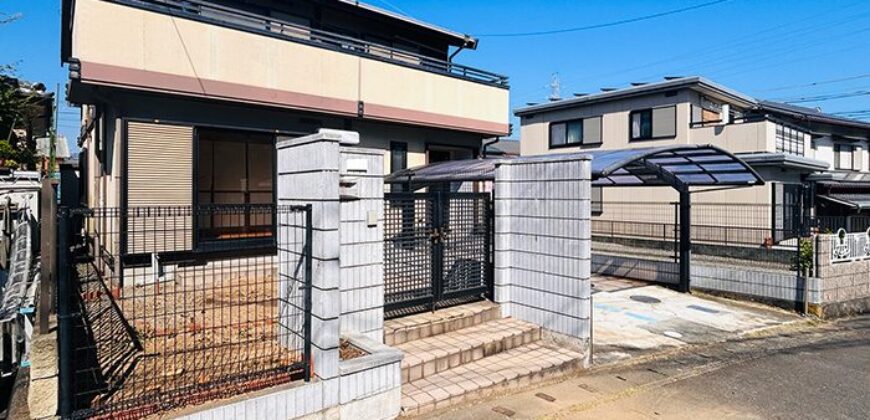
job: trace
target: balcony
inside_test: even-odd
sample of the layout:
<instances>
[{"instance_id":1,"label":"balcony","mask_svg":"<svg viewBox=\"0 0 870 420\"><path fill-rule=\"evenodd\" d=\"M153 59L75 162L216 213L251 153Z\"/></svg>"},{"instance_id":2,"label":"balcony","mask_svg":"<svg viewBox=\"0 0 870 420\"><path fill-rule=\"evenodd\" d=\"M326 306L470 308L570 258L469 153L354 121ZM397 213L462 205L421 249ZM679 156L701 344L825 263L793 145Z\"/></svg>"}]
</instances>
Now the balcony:
<instances>
[{"instance_id":1,"label":"balcony","mask_svg":"<svg viewBox=\"0 0 870 420\"><path fill-rule=\"evenodd\" d=\"M156 0L79 0L74 4L71 54L81 63L81 82L286 107L296 109L426 126L433 126L494 135L506 134L508 130L508 79L504 76L367 41L319 30L270 17L253 14L202 1Z\"/></svg>"}]
</instances>

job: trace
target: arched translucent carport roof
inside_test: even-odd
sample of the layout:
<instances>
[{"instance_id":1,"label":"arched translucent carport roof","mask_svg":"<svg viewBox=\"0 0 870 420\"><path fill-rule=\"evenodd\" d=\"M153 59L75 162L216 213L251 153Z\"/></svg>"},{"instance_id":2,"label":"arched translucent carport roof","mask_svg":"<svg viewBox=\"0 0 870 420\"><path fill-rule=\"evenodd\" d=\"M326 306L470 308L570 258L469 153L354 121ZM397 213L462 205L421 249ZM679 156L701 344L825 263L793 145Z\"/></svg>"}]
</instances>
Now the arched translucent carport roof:
<instances>
[{"instance_id":1,"label":"arched translucent carport roof","mask_svg":"<svg viewBox=\"0 0 870 420\"><path fill-rule=\"evenodd\" d=\"M765 181L745 162L731 153L713 145L674 145L656 147L594 151L566 154L543 155L516 158L529 161L539 161L558 160L585 155L592 158L592 172L593 186L670 186L680 190L695 186L737 186L760 185ZM389 183L410 183L420 185L448 182L495 180L495 166L505 159L471 159L467 160L440 162L397 171L386 177L385 181Z\"/></svg>"},{"instance_id":2,"label":"arched translucent carport roof","mask_svg":"<svg viewBox=\"0 0 870 420\"><path fill-rule=\"evenodd\" d=\"M691 198L690 187L711 187L730 188L764 184L762 177L744 161L727 151L713 145L674 145L657 147L594 151L579 153L546 155L517 158L530 161L556 161L570 157L587 156L591 157L593 185L607 187L632 186L669 186L680 192L679 223L680 236L679 247L679 291L686 292L690 291L691 251ZM495 180L495 167L503 159L478 159L472 160L440 162L399 171L386 177L386 183L411 183L412 189L438 183Z\"/></svg>"}]
</instances>

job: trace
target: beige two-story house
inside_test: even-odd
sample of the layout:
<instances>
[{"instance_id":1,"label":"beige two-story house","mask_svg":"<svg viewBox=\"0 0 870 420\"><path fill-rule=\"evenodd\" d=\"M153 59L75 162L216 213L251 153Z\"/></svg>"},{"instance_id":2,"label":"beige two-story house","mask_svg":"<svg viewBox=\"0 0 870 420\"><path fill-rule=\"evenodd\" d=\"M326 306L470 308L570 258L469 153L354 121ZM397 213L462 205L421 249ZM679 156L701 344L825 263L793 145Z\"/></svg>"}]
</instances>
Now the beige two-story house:
<instances>
[{"instance_id":1,"label":"beige two-story house","mask_svg":"<svg viewBox=\"0 0 870 420\"><path fill-rule=\"evenodd\" d=\"M360 146L381 151L385 157L384 173L433 161L475 157L484 139L509 133L508 78L456 63L457 57L479 46L475 38L354 1L188 0L63 0L62 59L70 68L68 100L84 109L81 140L84 187L83 205L93 208L133 208L147 206L202 206L274 204L275 141L310 134L325 128L359 132ZM195 237L218 241L236 234L213 232ZM227 230L256 231L258 226L227 226Z\"/></svg>"},{"instance_id":2,"label":"beige two-story house","mask_svg":"<svg viewBox=\"0 0 870 420\"><path fill-rule=\"evenodd\" d=\"M639 83L623 89L608 89L592 94L577 94L571 98L530 105L514 111L521 121L521 154L527 155L685 144L713 144L734 153L753 166L767 182L763 186L698 193L692 198L699 210L692 213L698 223L713 225L728 223L782 229L793 221L792 204L796 202L802 186L820 188L815 200L817 211L833 214L860 210L856 203L842 203L841 208L828 206L837 191L824 190L813 182L819 178L859 180L870 171L867 149L870 138L870 123L836 117L805 108L759 100L701 77L680 77L653 83ZM668 189L631 188L607 188L594 192L602 201L593 208L600 218L634 220L665 223L673 221L673 213L661 210L666 204L678 201L676 193ZM862 191L870 194L870 182L864 182Z\"/></svg>"}]
</instances>

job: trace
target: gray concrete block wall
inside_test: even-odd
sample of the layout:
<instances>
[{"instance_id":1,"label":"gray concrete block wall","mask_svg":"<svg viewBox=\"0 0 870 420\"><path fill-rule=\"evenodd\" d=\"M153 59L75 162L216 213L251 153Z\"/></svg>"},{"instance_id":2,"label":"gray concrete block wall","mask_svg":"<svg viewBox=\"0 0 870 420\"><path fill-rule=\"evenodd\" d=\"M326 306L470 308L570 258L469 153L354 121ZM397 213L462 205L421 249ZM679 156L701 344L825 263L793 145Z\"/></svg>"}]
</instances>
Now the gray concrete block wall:
<instances>
[{"instance_id":1,"label":"gray concrete block wall","mask_svg":"<svg viewBox=\"0 0 870 420\"><path fill-rule=\"evenodd\" d=\"M798 279L795 273L779 271L711 265L694 262L691 268L691 288L715 292L721 292L787 303L802 304L804 299L804 279ZM678 264L674 262L606 254L593 254L593 273L668 284L678 284L679 272ZM818 278L807 278L806 285L811 304L821 301L821 284Z\"/></svg>"},{"instance_id":2,"label":"gray concrete block wall","mask_svg":"<svg viewBox=\"0 0 870 420\"><path fill-rule=\"evenodd\" d=\"M383 340L383 314L384 298L383 267L384 253L383 236L384 210L383 155L379 150L342 146L340 150L340 175L347 180L352 179L355 184L345 193L352 193L354 197L345 197L341 199L340 213L341 329L341 334L361 334L379 342ZM370 224L369 215L374 217L374 225Z\"/></svg>"},{"instance_id":3,"label":"gray concrete block wall","mask_svg":"<svg viewBox=\"0 0 870 420\"><path fill-rule=\"evenodd\" d=\"M590 339L591 323L591 242L590 201L591 195L590 162L585 156L559 160L529 160L506 161L496 168L495 197L495 300L502 305L503 314L540 325L549 331L586 342Z\"/></svg>"},{"instance_id":4,"label":"gray concrete block wall","mask_svg":"<svg viewBox=\"0 0 870 420\"><path fill-rule=\"evenodd\" d=\"M691 288L730 293L786 303L802 304L804 300L804 287L806 286L810 303L817 303L820 298L819 280L815 278L799 279L795 273L756 270L726 266L715 266L694 264L691 270Z\"/></svg>"},{"instance_id":5,"label":"gray concrete block wall","mask_svg":"<svg viewBox=\"0 0 870 420\"><path fill-rule=\"evenodd\" d=\"M279 419L305 418L316 419L393 419L399 414L401 406L401 352L362 336L351 336L351 342L366 352L365 356L339 362L339 378L322 381L317 380L307 383L299 381L288 386L265 390L252 395L239 396L210 407L195 407L180 413L176 413L176 417L186 420Z\"/></svg>"},{"instance_id":6,"label":"gray concrete block wall","mask_svg":"<svg viewBox=\"0 0 870 420\"><path fill-rule=\"evenodd\" d=\"M870 311L870 259L848 262L832 262L832 244L829 235L821 235L817 243L818 261L817 273L820 280L821 297L818 310L818 314L822 316L839 316Z\"/></svg>"},{"instance_id":7,"label":"gray concrete block wall","mask_svg":"<svg viewBox=\"0 0 870 420\"><path fill-rule=\"evenodd\" d=\"M312 347L315 375L325 382L322 386L329 386L333 379L337 385L339 359L339 348L341 296L339 287L340 271L340 254L339 233L340 221L339 198L339 143L342 137L335 133L322 133L300 138L280 140L277 145L278 177L278 205L312 204L312 238ZM279 276L294 276L286 272L299 257L286 250L279 249ZM279 224L278 229L287 229Z\"/></svg>"}]
</instances>

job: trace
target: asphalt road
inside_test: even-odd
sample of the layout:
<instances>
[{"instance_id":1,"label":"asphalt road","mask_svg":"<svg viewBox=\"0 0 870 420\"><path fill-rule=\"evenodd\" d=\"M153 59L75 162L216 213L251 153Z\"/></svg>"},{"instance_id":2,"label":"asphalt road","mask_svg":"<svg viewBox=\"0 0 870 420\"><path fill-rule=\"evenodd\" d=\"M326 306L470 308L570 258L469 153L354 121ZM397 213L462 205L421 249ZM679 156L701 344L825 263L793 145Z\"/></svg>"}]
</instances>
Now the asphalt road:
<instances>
[{"instance_id":1,"label":"asphalt road","mask_svg":"<svg viewBox=\"0 0 870 420\"><path fill-rule=\"evenodd\" d=\"M513 420L530 418L577 419L690 419L694 420L727 418L742 419L870 419L870 316L817 324L801 323L722 343L699 345L632 363L623 363L589 371L555 383L540 385L451 408L425 417L454 420L473 419Z\"/></svg>"},{"instance_id":2,"label":"asphalt road","mask_svg":"<svg viewBox=\"0 0 870 420\"><path fill-rule=\"evenodd\" d=\"M631 396L585 410L565 412L567 418L716 418L813 419L831 418L870 419L870 316L841 322L838 330L830 332L830 337L809 336L806 341L775 352L736 357L734 363L725 362L723 367L707 370L702 365L696 375L657 387L652 387ZM763 348L763 342L754 344Z\"/></svg>"}]
</instances>

